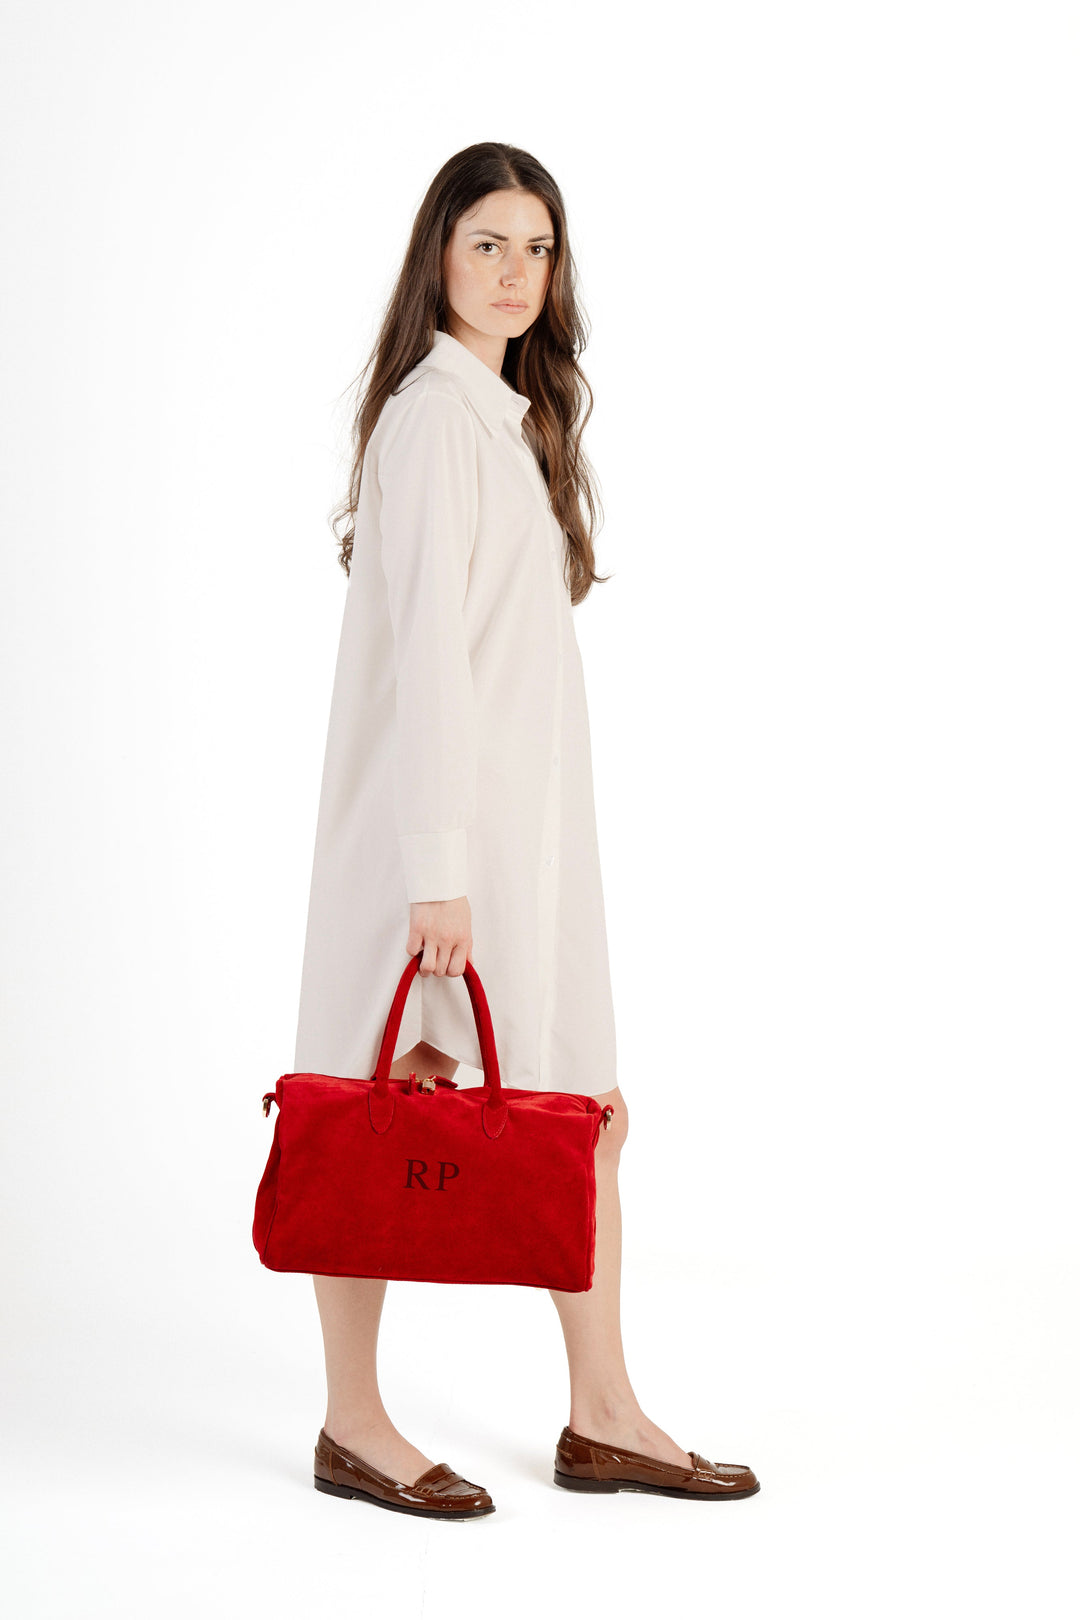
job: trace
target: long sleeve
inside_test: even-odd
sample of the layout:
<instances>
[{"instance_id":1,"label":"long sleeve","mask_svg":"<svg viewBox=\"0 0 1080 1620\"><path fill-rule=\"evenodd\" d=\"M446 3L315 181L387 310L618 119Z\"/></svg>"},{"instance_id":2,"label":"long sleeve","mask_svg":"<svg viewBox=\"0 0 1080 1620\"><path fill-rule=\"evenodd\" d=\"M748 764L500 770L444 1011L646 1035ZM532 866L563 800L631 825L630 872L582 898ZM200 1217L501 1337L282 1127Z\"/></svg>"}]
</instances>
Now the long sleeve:
<instances>
[{"instance_id":1,"label":"long sleeve","mask_svg":"<svg viewBox=\"0 0 1080 1620\"><path fill-rule=\"evenodd\" d=\"M475 429L466 405L441 391L417 388L413 399L407 397L379 452L380 550L393 629L396 690L395 812L409 902L455 898L468 893L467 832L476 811L477 729L472 676L463 612L470 560L478 522L478 486Z\"/></svg>"}]
</instances>

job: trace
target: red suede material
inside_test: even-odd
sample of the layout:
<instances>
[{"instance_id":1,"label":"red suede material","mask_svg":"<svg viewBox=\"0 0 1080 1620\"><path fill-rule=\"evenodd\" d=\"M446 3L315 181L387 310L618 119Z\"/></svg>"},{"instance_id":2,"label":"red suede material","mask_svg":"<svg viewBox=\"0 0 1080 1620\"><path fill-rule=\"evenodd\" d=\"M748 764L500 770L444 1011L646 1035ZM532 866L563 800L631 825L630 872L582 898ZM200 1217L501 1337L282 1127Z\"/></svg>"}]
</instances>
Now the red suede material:
<instances>
[{"instance_id":1,"label":"red suede material","mask_svg":"<svg viewBox=\"0 0 1080 1620\"><path fill-rule=\"evenodd\" d=\"M310 1074L283 1074L273 1093L279 1109L270 1154L258 1188L252 1236L262 1263L272 1270L433 1282L509 1284L585 1292L592 1284L595 1244L595 1147L603 1115L594 1097L500 1087L486 998L470 963L465 972L486 1058L484 1086L460 1089L447 1082L425 1094L405 1079L386 1078L406 992L420 957L407 966L391 1014L376 1074L370 1080ZM376 1087L385 1109L368 1106ZM384 1130L379 1126L392 1105L392 1120Z\"/></svg>"}]
</instances>

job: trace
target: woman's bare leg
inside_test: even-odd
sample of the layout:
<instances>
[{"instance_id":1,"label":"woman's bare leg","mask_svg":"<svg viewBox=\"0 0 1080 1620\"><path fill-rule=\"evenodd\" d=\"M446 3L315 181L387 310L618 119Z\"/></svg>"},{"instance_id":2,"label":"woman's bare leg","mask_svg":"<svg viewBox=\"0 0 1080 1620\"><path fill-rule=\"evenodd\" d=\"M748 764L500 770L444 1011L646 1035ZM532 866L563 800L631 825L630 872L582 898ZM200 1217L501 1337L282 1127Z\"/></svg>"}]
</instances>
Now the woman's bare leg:
<instances>
[{"instance_id":1,"label":"woman's bare leg","mask_svg":"<svg viewBox=\"0 0 1080 1620\"><path fill-rule=\"evenodd\" d=\"M620 1312L621 1246L621 1211L617 1177L621 1148L627 1134L628 1114L618 1087L595 1098L601 1108L611 1105L616 1111L607 1130L601 1127L596 1152L596 1248L592 1289L578 1293L549 1290L561 1320L567 1354L571 1389L569 1425L578 1434L691 1468L691 1456L644 1414L630 1384L622 1346Z\"/></svg>"},{"instance_id":2,"label":"woman's bare leg","mask_svg":"<svg viewBox=\"0 0 1080 1620\"><path fill-rule=\"evenodd\" d=\"M386 1279L314 1276L313 1280L323 1333L327 1386L326 1432L331 1438L393 1478L409 1485L434 1463L399 1433L383 1406L377 1379L377 1344L382 1309L387 1286ZM435 1072L452 1079L458 1062L422 1041L391 1064L390 1077L406 1079L411 1069L419 1075Z\"/></svg>"}]
</instances>

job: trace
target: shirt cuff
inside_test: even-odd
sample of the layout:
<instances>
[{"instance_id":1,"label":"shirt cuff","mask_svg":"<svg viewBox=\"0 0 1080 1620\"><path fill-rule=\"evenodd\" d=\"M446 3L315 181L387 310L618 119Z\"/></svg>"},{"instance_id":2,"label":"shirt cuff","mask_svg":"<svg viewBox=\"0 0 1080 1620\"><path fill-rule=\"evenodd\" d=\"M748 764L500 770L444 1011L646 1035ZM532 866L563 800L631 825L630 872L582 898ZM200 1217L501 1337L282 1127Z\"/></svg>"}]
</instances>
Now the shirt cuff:
<instances>
[{"instance_id":1,"label":"shirt cuff","mask_svg":"<svg viewBox=\"0 0 1080 1620\"><path fill-rule=\"evenodd\" d=\"M398 837L404 869L407 898L410 903L467 897L467 828L442 832L405 834Z\"/></svg>"}]
</instances>

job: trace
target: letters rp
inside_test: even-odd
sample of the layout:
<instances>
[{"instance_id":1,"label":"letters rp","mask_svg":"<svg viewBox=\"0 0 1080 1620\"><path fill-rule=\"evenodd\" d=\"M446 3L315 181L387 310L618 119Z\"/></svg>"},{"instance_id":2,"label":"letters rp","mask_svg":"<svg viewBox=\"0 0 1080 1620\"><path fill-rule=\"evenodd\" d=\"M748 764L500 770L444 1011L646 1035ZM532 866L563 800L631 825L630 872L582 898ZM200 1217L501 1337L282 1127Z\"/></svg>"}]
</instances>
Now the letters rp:
<instances>
[{"instance_id":1,"label":"letters rp","mask_svg":"<svg viewBox=\"0 0 1080 1620\"><path fill-rule=\"evenodd\" d=\"M424 1174L428 1173L428 1166L425 1161L411 1158L407 1160L407 1176L405 1187L410 1188L416 1185L425 1190L446 1190L444 1183L458 1176L459 1166L449 1161L439 1161L439 1176L437 1188L430 1188L423 1179Z\"/></svg>"}]
</instances>

